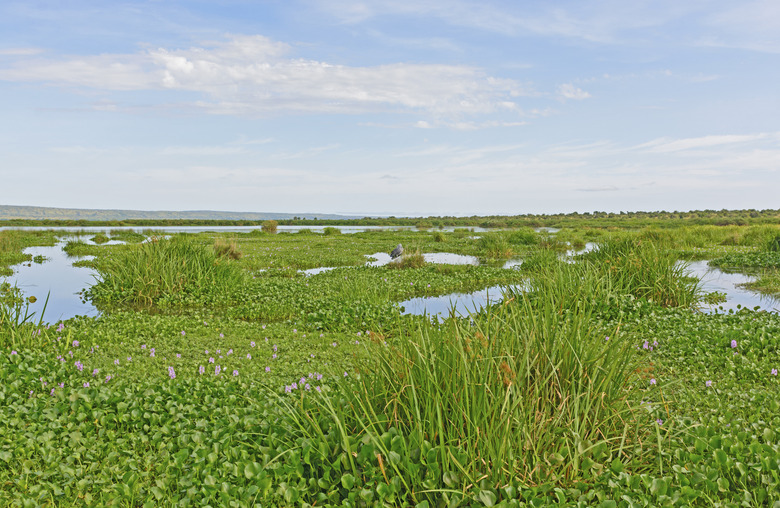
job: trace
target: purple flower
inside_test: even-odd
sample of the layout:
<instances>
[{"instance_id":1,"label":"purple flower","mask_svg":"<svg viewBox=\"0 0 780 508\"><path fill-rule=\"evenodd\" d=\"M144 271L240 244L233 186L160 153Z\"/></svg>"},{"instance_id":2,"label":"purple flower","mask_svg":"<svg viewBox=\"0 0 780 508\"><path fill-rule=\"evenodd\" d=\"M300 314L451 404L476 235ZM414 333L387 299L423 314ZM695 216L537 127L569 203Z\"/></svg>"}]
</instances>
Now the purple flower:
<instances>
[{"instance_id":1,"label":"purple flower","mask_svg":"<svg viewBox=\"0 0 780 508\"><path fill-rule=\"evenodd\" d=\"M251 354L247 354L247 359L250 360L252 359Z\"/></svg>"},{"instance_id":2,"label":"purple flower","mask_svg":"<svg viewBox=\"0 0 780 508\"><path fill-rule=\"evenodd\" d=\"M320 386L316 386L315 389L317 392L321 392L321 388Z\"/></svg>"},{"instance_id":3,"label":"purple flower","mask_svg":"<svg viewBox=\"0 0 780 508\"><path fill-rule=\"evenodd\" d=\"M132 361L132 357L128 356L127 359L128 362L131 362Z\"/></svg>"},{"instance_id":4,"label":"purple flower","mask_svg":"<svg viewBox=\"0 0 780 508\"><path fill-rule=\"evenodd\" d=\"M141 344L141 349L146 349L147 346L144 344L142 346Z\"/></svg>"},{"instance_id":5,"label":"purple flower","mask_svg":"<svg viewBox=\"0 0 780 508\"><path fill-rule=\"evenodd\" d=\"M93 376L93 377L97 375L99 373L99 369L95 368L97 369L94 369L92 374Z\"/></svg>"},{"instance_id":6,"label":"purple flower","mask_svg":"<svg viewBox=\"0 0 780 508\"><path fill-rule=\"evenodd\" d=\"M52 388L50 394L52 396L54 396L55 392L55 388Z\"/></svg>"},{"instance_id":7,"label":"purple flower","mask_svg":"<svg viewBox=\"0 0 780 508\"><path fill-rule=\"evenodd\" d=\"M291 385L291 389L294 390L298 388L298 386L296 382L293 382Z\"/></svg>"},{"instance_id":8,"label":"purple flower","mask_svg":"<svg viewBox=\"0 0 780 508\"><path fill-rule=\"evenodd\" d=\"M250 345L253 349L256 345L255 341L251 341Z\"/></svg>"},{"instance_id":9,"label":"purple flower","mask_svg":"<svg viewBox=\"0 0 780 508\"><path fill-rule=\"evenodd\" d=\"M75 348L79 346L79 341L77 340L73 340L72 344L72 348L73 347Z\"/></svg>"},{"instance_id":10,"label":"purple flower","mask_svg":"<svg viewBox=\"0 0 780 508\"><path fill-rule=\"evenodd\" d=\"M605 341L609 341L609 336L606 336L605 339Z\"/></svg>"},{"instance_id":11,"label":"purple flower","mask_svg":"<svg viewBox=\"0 0 780 508\"><path fill-rule=\"evenodd\" d=\"M219 336L220 338L224 338L224 334L222 333L220 333Z\"/></svg>"},{"instance_id":12,"label":"purple flower","mask_svg":"<svg viewBox=\"0 0 780 508\"><path fill-rule=\"evenodd\" d=\"M216 365L215 370L215 375L219 375L221 371L221 367L218 365Z\"/></svg>"},{"instance_id":13,"label":"purple flower","mask_svg":"<svg viewBox=\"0 0 780 508\"><path fill-rule=\"evenodd\" d=\"M656 420L656 422L658 425L662 425L663 424L663 420L659 418L659 419Z\"/></svg>"},{"instance_id":14,"label":"purple flower","mask_svg":"<svg viewBox=\"0 0 780 508\"><path fill-rule=\"evenodd\" d=\"M285 392L287 393L291 393L292 389L292 387L288 385L286 385L285 388Z\"/></svg>"},{"instance_id":15,"label":"purple flower","mask_svg":"<svg viewBox=\"0 0 780 508\"><path fill-rule=\"evenodd\" d=\"M276 359L277 358L277 354L275 352L272 356L272 359Z\"/></svg>"},{"instance_id":16,"label":"purple flower","mask_svg":"<svg viewBox=\"0 0 780 508\"><path fill-rule=\"evenodd\" d=\"M83 382L83 387L85 388L90 387L90 383L89 382L85 382L84 384Z\"/></svg>"},{"instance_id":17,"label":"purple flower","mask_svg":"<svg viewBox=\"0 0 780 508\"><path fill-rule=\"evenodd\" d=\"M650 381L650 385L656 385L656 380L655 378L651 378Z\"/></svg>"},{"instance_id":18,"label":"purple flower","mask_svg":"<svg viewBox=\"0 0 780 508\"><path fill-rule=\"evenodd\" d=\"M712 386L712 382L711 380L707 380L705 384L707 388Z\"/></svg>"},{"instance_id":19,"label":"purple flower","mask_svg":"<svg viewBox=\"0 0 780 508\"><path fill-rule=\"evenodd\" d=\"M773 368L771 371L771 375L777 376L778 374L778 370L777 368Z\"/></svg>"},{"instance_id":20,"label":"purple flower","mask_svg":"<svg viewBox=\"0 0 780 508\"><path fill-rule=\"evenodd\" d=\"M213 364L215 361L216 360L212 357L209 358L209 363Z\"/></svg>"},{"instance_id":21,"label":"purple flower","mask_svg":"<svg viewBox=\"0 0 780 508\"><path fill-rule=\"evenodd\" d=\"M154 357L156 356L154 351L151 351L150 353L150 357Z\"/></svg>"},{"instance_id":22,"label":"purple flower","mask_svg":"<svg viewBox=\"0 0 780 508\"><path fill-rule=\"evenodd\" d=\"M77 360L74 364L76 367L80 372L83 371L84 366L83 365L81 362Z\"/></svg>"},{"instance_id":23,"label":"purple flower","mask_svg":"<svg viewBox=\"0 0 780 508\"><path fill-rule=\"evenodd\" d=\"M187 335L186 334L186 333L183 329L181 332L182 337L183 336Z\"/></svg>"},{"instance_id":24,"label":"purple flower","mask_svg":"<svg viewBox=\"0 0 780 508\"><path fill-rule=\"evenodd\" d=\"M59 382L59 387L62 388L64 388L64 382L60 383Z\"/></svg>"},{"instance_id":25,"label":"purple flower","mask_svg":"<svg viewBox=\"0 0 780 508\"><path fill-rule=\"evenodd\" d=\"M736 340L732 340L731 343L731 348L736 348L737 346L737 342Z\"/></svg>"},{"instance_id":26,"label":"purple flower","mask_svg":"<svg viewBox=\"0 0 780 508\"><path fill-rule=\"evenodd\" d=\"M181 354L179 353L177 353L176 356L177 358L181 358Z\"/></svg>"},{"instance_id":27,"label":"purple flower","mask_svg":"<svg viewBox=\"0 0 780 508\"><path fill-rule=\"evenodd\" d=\"M233 376L238 376L239 374L238 370L234 370L233 372Z\"/></svg>"},{"instance_id":28,"label":"purple flower","mask_svg":"<svg viewBox=\"0 0 780 508\"><path fill-rule=\"evenodd\" d=\"M348 375L346 371L343 373L344 378L345 377L348 377Z\"/></svg>"},{"instance_id":29,"label":"purple flower","mask_svg":"<svg viewBox=\"0 0 780 508\"><path fill-rule=\"evenodd\" d=\"M229 355L233 353L232 347L227 353L227 355Z\"/></svg>"},{"instance_id":30,"label":"purple flower","mask_svg":"<svg viewBox=\"0 0 780 508\"><path fill-rule=\"evenodd\" d=\"M17 351L13 350L12 350L10 354L12 355L16 355L18 354Z\"/></svg>"},{"instance_id":31,"label":"purple flower","mask_svg":"<svg viewBox=\"0 0 780 508\"><path fill-rule=\"evenodd\" d=\"M265 368L265 372L270 372L271 370L270 366L266 366Z\"/></svg>"},{"instance_id":32,"label":"purple flower","mask_svg":"<svg viewBox=\"0 0 780 508\"><path fill-rule=\"evenodd\" d=\"M65 328L63 323L60 323L56 330L57 332L61 332Z\"/></svg>"},{"instance_id":33,"label":"purple flower","mask_svg":"<svg viewBox=\"0 0 780 508\"><path fill-rule=\"evenodd\" d=\"M647 350L648 348L649 350L649 343L646 339L643 344L643 349Z\"/></svg>"},{"instance_id":34,"label":"purple flower","mask_svg":"<svg viewBox=\"0 0 780 508\"><path fill-rule=\"evenodd\" d=\"M201 375L205 373L205 367L201 365L200 367L199 365L199 374L201 374Z\"/></svg>"},{"instance_id":35,"label":"purple flower","mask_svg":"<svg viewBox=\"0 0 780 508\"><path fill-rule=\"evenodd\" d=\"M169 366L168 369L168 373L171 379L174 379L176 376L174 368L171 366Z\"/></svg>"},{"instance_id":36,"label":"purple flower","mask_svg":"<svg viewBox=\"0 0 780 508\"><path fill-rule=\"evenodd\" d=\"M110 374L106 376L105 383L107 383L114 377Z\"/></svg>"}]
</instances>

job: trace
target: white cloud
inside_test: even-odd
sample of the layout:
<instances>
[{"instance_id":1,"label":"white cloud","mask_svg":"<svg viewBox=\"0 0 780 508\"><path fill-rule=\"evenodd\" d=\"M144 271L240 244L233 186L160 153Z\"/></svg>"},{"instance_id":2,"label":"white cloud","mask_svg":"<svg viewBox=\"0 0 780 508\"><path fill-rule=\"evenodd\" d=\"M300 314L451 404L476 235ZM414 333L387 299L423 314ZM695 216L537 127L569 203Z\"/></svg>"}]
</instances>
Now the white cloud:
<instances>
[{"instance_id":1,"label":"white cloud","mask_svg":"<svg viewBox=\"0 0 780 508\"><path fill-rule=\"evenodd\" d=\"M558 87L558 92L561 97L565 99L580 100L592 97L589 93L581 89L576 87L573 84L569 83L567 84L563 84Z\"/></svg>"},{"instance_id":2,"label":"white cloud","mask_svg":"<svg viewBox=\"0 0 780 508\"><path fill-rule=\"evenodd\" d=\"M759 133L747 135L713 135L691 138L676 139L664 138L656 139L638 146L637 148L653 152L674 152L699 149L702 148L712 148L727 145L750 142L768 138L770 136L765 133Z\"/></svg>"},{"instance_id":3,"label":"white cloud","mask_svg":"<svg viewBox=\"0 0 780 508\"><path fill-rule=\"evenodd\" d=\"M201 93L205 98L190 104L214 113L227 114L260 114L280 111L342 113L421 111L440 116L488 114L496 111L513 112L520 111L512 98L523 95L523 87L511 80L489 76L477 68L459 65L417 64L398 63L363 67L353 67L287 56L291 47L260 36L238 36L229 40L183 50L156 49L130 55L104 55L42 60L25 60L0 71L0 80L34 82L87 87L104 90L172 90Z\"/></svg>"},{"instance_id":4,"label":"white cloud","mask_svg":"<svg viewBox=\"0 0 780 508\"><path fill-rule=\"evenodd\" d=\"M0 49L0 56L31 56L39 54L43 52L43 50L38 48L7 48L3 49Z\"/></svg>"}]
</instances>

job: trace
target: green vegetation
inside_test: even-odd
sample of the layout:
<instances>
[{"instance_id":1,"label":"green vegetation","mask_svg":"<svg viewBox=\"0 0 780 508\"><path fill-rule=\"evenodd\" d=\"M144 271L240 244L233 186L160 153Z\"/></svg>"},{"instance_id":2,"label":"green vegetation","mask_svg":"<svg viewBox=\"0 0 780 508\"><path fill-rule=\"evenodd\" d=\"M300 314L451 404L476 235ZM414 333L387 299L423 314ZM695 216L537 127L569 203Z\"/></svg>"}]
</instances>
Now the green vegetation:
<instances>
[{"instance_id":1,"label":"green vegetation","mask_svg":"<svg viewBox=\"0 0 780 508\"><path fill-rule=\"evenodd\" d=\"M777 226L642 227L638 221L631 230L567 227L552 235L524 229L492 232L410 230L355 233L196 233L102 247L73 241L69 251L91 254L100 280L87 294L104 312L99 318L76 318L50 325L28 311L29 298L6 283L0 300L0 506L171 506L175 505L296 506L776 506L780 498L780 317L775 313L749 311L703 314L694 309L702 298L699 282L687 275L683 260L712 255L769 272L774 251L766 247ZM464 318L402 315L399 303L410 298L468 292L498 285L507 287L502 301ZM486 260L522 257L521 268L417 263L432 251L471 255ZM26 246L57 241L54 234L0 232L11 260ZM408 247L410 269L366 265L373 254L390 251L398 242ZM596 242L594 250L571 258L564 251Z\"/></svg>"},{"instance_id":2,"label":"green vegetation","mask_svg":"<svg viewBox=\"0 0 780 508\"><path fill-rule=\"evenodd\" d=\"M264 221L262 224L262 231L266 233L276 233L277 231L278 222L274 220L267 220L269 221Z\"/></svg>"},{"instance_id":3,"label":"green vegetation","mask_svg":"<svg viewBox=\"0 0 780 508\"><path fill-rule=\"evenodd\" d=\"M13 271L10 267L16 264L32 260L32 256L23 253L23 249L37 245L44 246L51 246L56 244L56 237L54 231L36 231L0 230L0 276L5 276L12 275Z\"/></svg>"}]
</instances>

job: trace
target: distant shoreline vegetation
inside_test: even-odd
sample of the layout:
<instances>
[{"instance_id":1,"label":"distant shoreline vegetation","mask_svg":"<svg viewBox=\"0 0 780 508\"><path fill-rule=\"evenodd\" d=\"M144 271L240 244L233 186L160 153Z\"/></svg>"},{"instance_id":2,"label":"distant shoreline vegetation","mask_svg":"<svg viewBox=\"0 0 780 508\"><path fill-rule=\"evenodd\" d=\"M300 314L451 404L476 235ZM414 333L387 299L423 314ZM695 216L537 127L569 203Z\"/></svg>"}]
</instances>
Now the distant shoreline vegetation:
<instances>
[{"instance_id":1,"label":"distant shoreline vegetation","mask_svg":"<svg viewBox=\"0 0 780 508\"><path fill-rule=\"evenodd\" d=\"M114 219L100 218L102 214L113 211L99 210L91 211L96 218L78 219L44 215L40 218L9 218L5 210L27 208L0 206L0 227L48 226L57 227L104 226L113 227L188 226L241 226L245 227L262 226L264 222L270 219L276 220L280 226L411 226L423 229L432 229L448 227L472 227L495 228L580 226L630 228L653 225L666 228L689 225L711 225L720 226L745 225L780 224L780 209L749 210L701 210L682 212L657 211L653 212L576 212L565 214L527 214L508 216L481 216L459 217L449 216L401 217L328 218L327 214L313 219L285 214L262 214L264 218L255 220L235 219L134 218ZM59 210L37 208L35 210ZM221 212L209 212L216 215Z\"/></svg>"}]
</instances>

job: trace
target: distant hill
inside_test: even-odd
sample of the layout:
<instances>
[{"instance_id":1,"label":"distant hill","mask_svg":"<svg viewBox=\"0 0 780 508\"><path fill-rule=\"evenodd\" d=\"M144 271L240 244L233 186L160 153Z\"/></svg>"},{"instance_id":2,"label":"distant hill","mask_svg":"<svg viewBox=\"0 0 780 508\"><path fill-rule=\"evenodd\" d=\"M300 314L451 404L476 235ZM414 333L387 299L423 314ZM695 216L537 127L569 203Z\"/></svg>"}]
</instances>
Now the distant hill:
<instances>
[{"instance_id":1,"label":"distant hill","mask_svg":"<svg viewBox=\"0 0 780 508\"><path fill-rule=\"evenodd\" d=\"M230 220L241 221L286 220L295 218L306 219L337 220L355 219L361 217L330 214L318 214L306 213L300 214L261 212L237 212L204 210L186 211L151 211L129 210L87 209L22 206L0 205L0 220L10 220L14 219L29 220L80 220L103 221L144 220Z\"/></svg>"}]
</instances>

